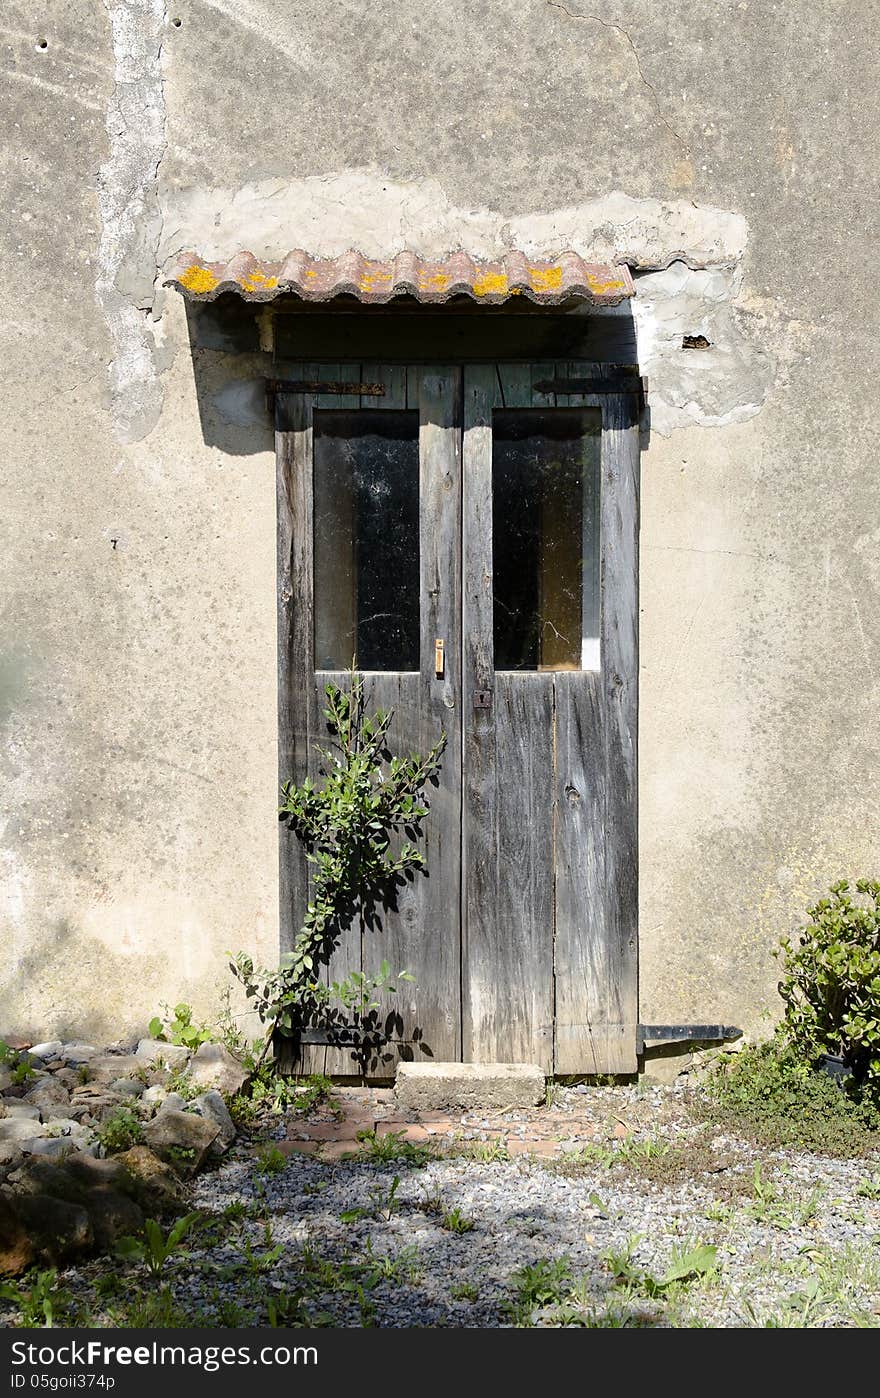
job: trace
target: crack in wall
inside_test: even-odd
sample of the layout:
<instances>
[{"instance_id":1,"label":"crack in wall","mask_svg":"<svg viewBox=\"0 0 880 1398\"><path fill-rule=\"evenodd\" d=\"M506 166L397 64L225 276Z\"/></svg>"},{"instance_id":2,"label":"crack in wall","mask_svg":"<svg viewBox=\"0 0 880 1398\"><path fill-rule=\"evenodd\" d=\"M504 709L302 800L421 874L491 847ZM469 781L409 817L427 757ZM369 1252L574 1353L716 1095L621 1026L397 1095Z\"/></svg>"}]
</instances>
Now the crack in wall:
<instances>
[{"instance_id":1,"label":"crack in wall","mask_svg":"<svg viewBox=\"0 0 880 1398\"><path fill-rule=\"evenodd\" d=\"M593 14L584 14L570 10L558 0L547 0L548 6L559 10L572 20L592 22L621 36L630 50L640 79L643 85L650 93L653 100L657 116L660 122L680 145L686 157L690 159L690 148L688 142L666 117L656 89L645 74L638 51L630 34L623 26Z\"/></svg>"},{"instance_id":2,"label":"crack in wall","mask_svg":"<svg viewBox=\"0 0 880 1398\"><path fill-rule=\"evenodd\" d=\"M159 202L159 170L167 148L165 95L162 71L162 53L166 20L165 0L106 0L110 22L114 65L114 83L105 118L110 152L98 175L98 198L102 225L95 290L111 336L111 356L108 373L111 410L116 434L123 443L139 440L148 434L160 416L163 395L156 364L156 339L145 313L152 310L158 251L162 234L162 215Z\"/></svg>"}]
</instances>

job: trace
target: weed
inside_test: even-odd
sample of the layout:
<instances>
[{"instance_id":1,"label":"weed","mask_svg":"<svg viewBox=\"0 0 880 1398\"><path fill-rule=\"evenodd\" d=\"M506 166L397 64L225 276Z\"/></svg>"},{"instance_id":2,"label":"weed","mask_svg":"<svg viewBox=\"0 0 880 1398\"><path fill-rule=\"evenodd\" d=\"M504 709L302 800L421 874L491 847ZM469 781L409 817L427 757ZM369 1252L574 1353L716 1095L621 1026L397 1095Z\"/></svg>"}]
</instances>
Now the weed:
<instances>
[{"instance_id":1,"label":"weed","mask_svg":"<svg viewBox=\"0 0 880 1398\"><path fill-rule=\"evenodd\" d=\"M552 1081L548 1081L545 1090L545 1107L550 1108L556 1107L560 1103L562 1095L562 1085Z\"/></svg>"},{"instance_id":2,"label":"weed","mask_svg":"<svg viewBox=\"0 0 880 1398\"><path fill-rule=\"evenodd\" d=\"M171 1009L166 1005L161 1006L162 1016L154 1016L149 1023L148 1031L152 1039L186 1047L195 1051L201 1044L212 1041L213 1036L211 1030L205 1025L195 1025L192 1021L192 1007L185 1003L179 1003Z\"/></svg>"},{"instance_id":3,"label":"weed","mask_svg":"<svg viewBox=\"0 0 880 1398\"><path fill-rule=\"evenodd\" d=\"M117 1253L126 1260L145 1264L151 1276L158 1277L162 1271L166 1262L181 1246L185 1237L201 1218L200 1213L192 1212L178 1219L165 1236L159 1223L154 1219L145 1219L143 1237L128 1236L121 1238L117 1244Z\"/></svg>"},{"instance_id":4,"label":"weed","mask_svg":"<svg viewBox=\"0 0 880 1398\"><path fill-rule=\"evenodd\" d=\"M653 1299L669 1299L694 1282L713 1276L717 1270L717 1248L707 1244L679 1245L673 1249L669 1265L664 1273L658 1278L640 1268L635 1262L634 1254L640 1238L634 1234L620 1251L608 1250L602 1259L613 1277L615 1286L623 1287L632 1295L640 1295Z\"/></svg>"},{"instance_id":5,"label":"weed","mask_svg":"<svg viewBox=\"0 0 880 1398\"><path fill-rule=\"evenodd\" d=\"M364 1130L357 1133L356 1138L361 1148L361 1154L374 1163L400 1163L416 1168L422 1168L431 1160L433 1153L429 1146L406 1141L402 1131L378 1135L375 1130Z\"/></svg>"},{"instance_id":6,"label":"weed","mask_svg":"<svg viewBox=\"0 0 880 1398\"><path fill-rule=\"evenodd\" d=\"M875 1172L872 1177L863 1181L859 1186L857 1190L858 1196L874 1201L880 1200L880 1173Z\"/></svg>"},{"instance_id":7,"label":"weed","mask_svg":"<svg viewBox=\"0 0 880 1398\"><path fill-rule=\"evenodd\" d=\"M463 1215L458 1207L453 1207L444 1214L441 1220L441 1227L446 1230L457 1234L461 1234L471 1231L476 1227L473 1220Z\"/></svg>"},{"instance_id":8,"label":"weed","mask_svg":"<svg viewBox=\"0 0 880 1398\"><path fill-rule=\"evenodd\" d=\"M65 1316L72 1301L70 1293L57 1285L57 1270L53 1268L45 1271L30 1273L26 1279L30 1285L11 1282L0 1285L0 1298L18 1306L21 1326L28 1328L42 1327L51 1328L56 1320Z\"/></svg>"},{"instance_id":9,"label":"weed","mask_svg":"<svg viewBox=\"0 0 880 1398\"><path fill-rule=\"evenodd\" d=\"M530 1326L532 1313L537 1308L544 1308L559 1304L564 1300L571 1277L571 1263L566 1255L553 1259L543 1258L532 1264L525 1265L511 1276L511 1280L515 1288L515 1295L507 1304L506 1309L509 1316L518 1326Z\"/></svg>"},{"instance_id":10,"label":"weed","mask_svg":"<svg viewBox=\"0 0 880 1398\"><path fill-rule=\"evenodd\" d=\"M258 1153L257 1162L254 1168L257 1173L263 1176L274 1176L284 1171L288 1164L288 1157L274 1145L264 1145Z\"/></svg>"},{"instance_id":11,"label":"weed","mask_svg":"<svg viewBox=\"0 0 880 1398\"><path fill-rule=\"evenodd\" d=\"M650 1163L666 1156L670 1150L670 1145L653 1139L638 1140L628 1136L613 1145L592 1144L562 1154L558 1161L549 1162L549 1167L565 1173L578 1173L582 1170L597 1167L608 1169L624 1166L641 1169Z\"/></svg>"},{"instance_id":12,"label":"weed","mask_svg":"<svg viewBox=\"0 0 880 1398\"><path fill-rule=\"evenodd\" d=\"M196 1158L195 1148L172 1145L165 1148L165 1155L169 1163L181 1174L187 1174L191 1172L192 1166Z\"/></svg>"},{"instance_id":13,"label":"weed","mask_svg":"<svg viewBox=\"0 0 880 1398\"><path fill-rule=\"evenodd\" d=\"M866 1155L880 1147L880 1112L867 1101L854 1098L843 1091L827 1075L806 1069L802 1058L774 1041L742 1049L730 1064L722 1062L707 1082L701 1110L705 1117L728 1130L732 1129L761 1144L776 1148L793 1146L837 1157Z\"/></svg>"},{"instance_id":14,"label":"weed","mask_svg":"<svg viewBox=\"0 0 880 1398\"><path fill-rule=\"evenodd\" d=\"M226 1104L233 1122L239 1132L249 1130L254 1124L259 1115L260 1105L249 1096L240 1092L226 1096Z\"/></svg>"},{"instance_id":15,"label":"weed","mask_svg":"<svg viewBox=\"0 0 880 1398\"><path fill-rule=\"evenodd\" d=\"M395 1176L389 1189L385 1191L375 1189L370 1191L370 1205L355 1207L340 1214L340 1222L349 1223L369 1217L374 1217L389 1221L399 1206L396 1202L396 1196L400 1181L399 1176Z\"/></svg>"},{"instance_id":16,"label":"weed","mask_svg":"<svg viewBox=\"0 0 880 1398\"><path fill-rule=\"evenodd\" d=\"M147 1291L141 1295L120 1313L114 1313L113 1319L116 1325L126 1328L143 1329L190 1328L195 1321L176 1302L170 1288L166 1285L155 1291Z\"/></svg>"},{"instance_id":17,"label":"weed","mask_svg":"<svg viewBox=\"0 0 880 1398\"><path fill-rule=\"evenodd\" d=\"M478 1297L478 1290L472 1283L460 1283L451 1288L450 1295L453 1300L465 1301L472 1303L477 1301Z\"/></svg>"},{"instance_id":18,"label":"weed","mask_svg":"<svg viewBox=\"0 0 880 1398\"><path fill-rule=\"evenodd\" d=\"M120 1106L113 1111L97 1129L97 1135L100 1143L106 1153L113 1154L127 1150L141 1141L143 1134L142 1124L133 1110L126 1106Z\"/></svg>"},{"instance_id":19,"label":"weed","mask_svg":"<svg viewBox=\"0 0 880 1398\"><path fill-rule=\"evenodd\" d=\"M486 1164L510 1161L511 1157L505 1141L501 1138L490 1141L470 1141L461 1143L456 1149L456 1153L467 1159Z\"/></svg>"}]
</instances>

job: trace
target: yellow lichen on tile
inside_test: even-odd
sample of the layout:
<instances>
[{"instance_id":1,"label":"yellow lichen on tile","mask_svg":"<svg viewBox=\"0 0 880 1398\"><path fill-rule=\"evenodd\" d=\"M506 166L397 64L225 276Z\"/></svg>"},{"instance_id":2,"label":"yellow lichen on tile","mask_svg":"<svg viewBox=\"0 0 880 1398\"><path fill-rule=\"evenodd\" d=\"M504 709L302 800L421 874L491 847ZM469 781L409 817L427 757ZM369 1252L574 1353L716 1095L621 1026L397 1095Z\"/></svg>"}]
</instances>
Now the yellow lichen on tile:
<instances>
[{"instance_id":1,"label":"yellow lichen on tile","mask_svg":"<svg viewBox=\"0 0 880 1398\"><path fill-rule=\"evenodd\" d=\"M187 290L196 294L202 294L212 291L218 284L218 278L207 268L197 264L192 264L180 277L180 285Z\"/></svg>"},{"instance_id":2,"label":"yellow lichen on tile","mask_svg":"<svg viewBox=\"0 0 880 1398\"><path fill-rule=\"evenodd\" d=\"M596 295L600 295L619 292L625 294L627 290L626 284L622 278L602 279L588 272L587 279L591 292Z\"/></svg>"},{"instance_id":3,"label":"yellow lichen on tile","mask_svg":"<svg viewBox=\"0 0 880 1398\"><path fill-rule=\"evenodd\" d=\"M558 266L540 268L532 266L529 270L529 275L532 288L537 292L550 292L560 290L562 285L562 268Z\"/></svg>"},{"instance_id":4,"label":"yellow lichen on tile","mask_svg":"<svg viewBox=\"0 0 880 1398\"><path fill-rule=\"evenodd\" d=\"M418 285L420 291L435 291L440 292L445 290L448 286L450 282L450 278L447 273L438 272L434 273L424 273L420 276Z\"/></svg>"},{"instance_id":5,"label":"yellow lichen on tile","mask_svg":"<svg viewBox=\"0 0 880 1398\"><path fill-rule=\"evenodd\" d=\"M386 270L363 273L359 283L359 289L364 293L368 293L374 290L378 286L383 287L393 280L391 273Z\"/></svg>"},{"instance_id":6,"label":"yellow lichen on tile","mask_svg":"<svg viewBox=\"0 0 880 1398\"><path fill-rule=\"evenodd\" d=\"M473 283L473 292L476 297L493 294L505 294L509 291L507 275L503 273L487 273L476 276Z\"/></svg>"},{"instance_id":7,"label":"yellow lichen on tile","mask_svg":"<svg viewBox=\"0 0 880 1398\"><path fill-rule=\"evenodd\" d=\"M257 268L252 273L239 279L239 284L245 291L253 293L259 289L272 289L277 286L277 277L268 277Z\"/></svg>"}]
</instances>

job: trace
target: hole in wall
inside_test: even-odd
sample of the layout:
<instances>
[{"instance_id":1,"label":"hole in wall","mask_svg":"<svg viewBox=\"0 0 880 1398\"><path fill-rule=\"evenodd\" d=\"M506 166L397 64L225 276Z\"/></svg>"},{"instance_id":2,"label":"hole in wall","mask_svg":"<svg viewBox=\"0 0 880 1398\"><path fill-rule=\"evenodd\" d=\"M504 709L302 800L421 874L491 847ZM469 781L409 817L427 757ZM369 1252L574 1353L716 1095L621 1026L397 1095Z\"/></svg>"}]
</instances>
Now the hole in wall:
<instances>
[{"instance_id":1,"label":"hole in wall","mask_svg":"<svg viewBox=\"0 0 880 1398\"><path fill-rule=\"evenodd\" d=\"M682 349L707 349L711 347L710 341L702 334L691 335L685 334L682 339Z\"/></svg>"},{"instance_id":2,"label":"hole in wall","mask_svg":"<svg viewBox=\"0 0 880 1398\"><path fill-rule=\"evenodd\" d=\"M172 20L172 26L179 28L182 24L182 20L178 17L174 17Z\"/></svg>"},{"instance_id":3,"label":"hole in wall","mask_svg":"<svg viewBox=\"0 0 880 1398\"><path fill-rule=\"evenodd\" d=\"M45 51L48 47L48 40L44 38L38 41L35 47L36 47L37 51Z\"/></svg>"}]
</instances>

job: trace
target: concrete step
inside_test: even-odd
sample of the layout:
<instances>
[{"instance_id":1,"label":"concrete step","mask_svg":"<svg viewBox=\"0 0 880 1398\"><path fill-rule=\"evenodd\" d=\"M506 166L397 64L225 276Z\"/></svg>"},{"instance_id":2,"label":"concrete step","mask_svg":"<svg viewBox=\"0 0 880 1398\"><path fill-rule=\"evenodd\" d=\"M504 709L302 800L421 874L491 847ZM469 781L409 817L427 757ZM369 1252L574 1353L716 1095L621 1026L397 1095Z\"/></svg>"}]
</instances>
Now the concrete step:
<instances>
[{"instance_id":1,"label":"concrete step","mask_svg":"<svg viewBox=\"0 0 880 1398\"><path fill-rule=\"evenodd\" d=\"M536 1106L545 1101L545 1076L543 1070L535 1064L430 1062L426 1063L402 1063L398 1065L394 1092L399 1106L412 1110L434 1110L444 1108L455 1108L461 1110Z\"/></svg>"}]
</instances>

